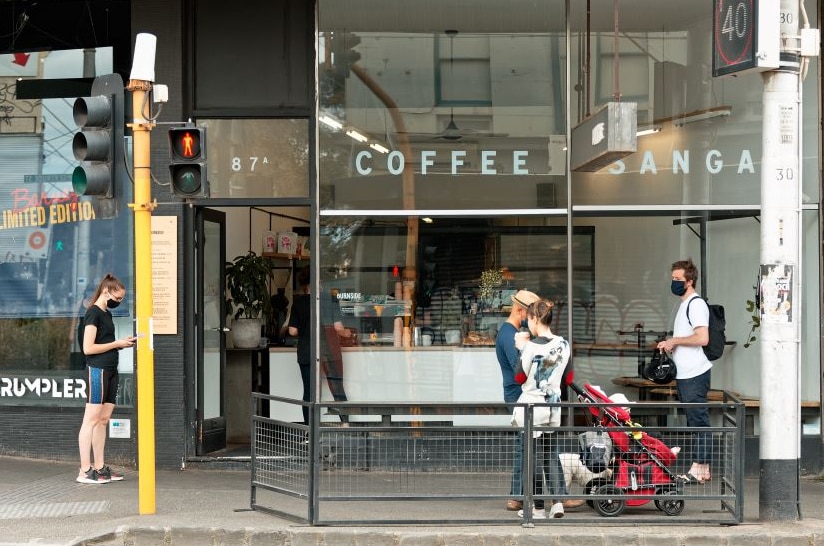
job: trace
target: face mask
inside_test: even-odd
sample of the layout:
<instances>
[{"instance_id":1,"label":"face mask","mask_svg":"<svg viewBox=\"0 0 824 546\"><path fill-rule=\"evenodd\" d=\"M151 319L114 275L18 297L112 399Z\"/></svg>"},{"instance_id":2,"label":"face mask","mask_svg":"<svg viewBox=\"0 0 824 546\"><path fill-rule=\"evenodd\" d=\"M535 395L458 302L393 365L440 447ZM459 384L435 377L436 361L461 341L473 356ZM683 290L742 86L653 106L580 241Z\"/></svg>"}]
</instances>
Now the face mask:
<instances>
[{"instance_id":1,"label":"face mask","mask_svg":"<svg viewBox=\"0 0 824 546\"><path fill-rule=\"evenodd\" d=\"M109 309L113 309L119 306L121 302L113 299L108 299L107 302L107 308Z\"/></svg>"},{"instance_id":2,"label":"face mask","mask_svg":"<svg viewBox=\"0 0 824 546\"><path fill-rule=\"evenodd\" d=\"M680 297L685 294L687 290L685 281L675 280L671 280L671 292L675 295Z\"/></svg>"}]
</instances>

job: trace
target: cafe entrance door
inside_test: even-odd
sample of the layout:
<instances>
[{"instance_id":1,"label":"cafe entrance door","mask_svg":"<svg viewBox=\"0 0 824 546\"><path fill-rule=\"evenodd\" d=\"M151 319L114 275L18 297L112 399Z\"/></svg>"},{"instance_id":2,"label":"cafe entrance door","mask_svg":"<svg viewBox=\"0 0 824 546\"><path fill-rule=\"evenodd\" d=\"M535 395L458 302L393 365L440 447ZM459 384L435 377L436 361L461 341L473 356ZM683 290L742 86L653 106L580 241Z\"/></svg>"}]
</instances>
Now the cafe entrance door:
<instances>
[{"instance_id":1,"label":"cafe entrance door","mask_svg":"<svg viewBox=\"0 0 824 546\"><path fill-rule=\"evenodd\" d=\"M197 408L196 412L197 424L196 454L200 456L226 447L225 383L226 367L225 285L224 281L226 222L226 213L210 209L198 208L196 216L195 234L196 282L196 316L200 318L196 323L196 351L197 357L196 376Z\"/></svg>"}]
</instances>

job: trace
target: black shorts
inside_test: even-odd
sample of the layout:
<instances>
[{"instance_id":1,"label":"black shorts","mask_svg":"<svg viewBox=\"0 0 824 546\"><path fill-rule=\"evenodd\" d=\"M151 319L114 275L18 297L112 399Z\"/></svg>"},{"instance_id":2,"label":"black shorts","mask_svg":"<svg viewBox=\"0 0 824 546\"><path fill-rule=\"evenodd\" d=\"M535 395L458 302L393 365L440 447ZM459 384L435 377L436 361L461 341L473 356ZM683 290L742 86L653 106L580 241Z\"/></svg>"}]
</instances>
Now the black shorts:
<instances>
[{"instance_id":1,"label":"black shorts","mask_svg":"<svg viewBox=\"0 0 824 546\"><path fill-rule=\"evenodd\" d=\"M94 404L99 404L108 403L115 404L117 396L119 381L119 375L117 371L113 371L87 366L87 403Z\"/></svg>"}]
</instances>

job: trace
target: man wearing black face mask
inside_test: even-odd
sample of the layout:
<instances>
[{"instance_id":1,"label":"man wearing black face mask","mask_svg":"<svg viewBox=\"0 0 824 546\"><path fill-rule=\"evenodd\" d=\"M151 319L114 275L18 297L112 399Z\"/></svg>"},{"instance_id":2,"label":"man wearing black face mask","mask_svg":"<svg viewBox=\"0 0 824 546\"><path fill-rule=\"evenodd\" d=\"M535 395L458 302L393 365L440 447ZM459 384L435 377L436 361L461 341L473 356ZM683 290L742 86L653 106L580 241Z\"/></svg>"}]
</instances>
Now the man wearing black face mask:
<instances>
[{"instance_id":1,"label":"man wearing black face mask","mask_svg":"<svg viewBox=\"0 0 824 546\"><path fill-rule=\"evenodd\" d=\"M703 348L709 341L709 310L707 304L695 291L698 273L693 261L689 259L672 263L671 292L681 300L674 322L673 337L661 342L657 346L659 350L670 352L677 368L676 383L679 401L683 403L706 403L709 389L712 364L706 357ZM710 445L711 435L707 433L695 433L691 450L692 464L687 474L678 477L690 484L703 483L711 479L710 468ZM707 407L684 409L688 427L710 427L709 414Z\"/></svg>"}]
</instances>

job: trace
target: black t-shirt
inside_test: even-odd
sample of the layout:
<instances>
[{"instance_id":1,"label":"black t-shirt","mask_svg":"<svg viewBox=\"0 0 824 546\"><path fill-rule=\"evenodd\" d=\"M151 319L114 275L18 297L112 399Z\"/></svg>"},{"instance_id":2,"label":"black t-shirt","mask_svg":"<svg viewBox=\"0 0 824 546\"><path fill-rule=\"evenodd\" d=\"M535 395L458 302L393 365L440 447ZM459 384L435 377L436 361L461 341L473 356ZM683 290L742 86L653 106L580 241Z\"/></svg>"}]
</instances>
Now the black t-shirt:
<instances>
[{"instance_id":1,"label":"black t-shirt","mask_svg":"<svg viewBox=\"0 0 824 546\"><path fill-rule=\"evenodd\" d=\"M97 328L95 343L100 344L110 343L115 341L115 329L111 313L103 310L93 303L87 310L83 321L86 326L92 325ZM118 366L118 349L112 349L104 353L85 356L87 364L92 367L116 371Z\"/></svg>"},{"instance_id":2,"label":"black t-shirt","mask_svg":"<svg viewBox=\"0 0 824 546\"><path fill-rule=\"evenodd\" d=\"M310 294L303 294L295 296L288 326L298 328L297 360L299 365L309 366L311 361L311 329L313 325L311 317L312 298ZM340 352L337 337L333 330L334 324L343 320L338 300L330 294L323 294L320 299L321 327L323 334L320 341L320 347L324 358L340 360ZM330 347L330 343L334 343L334 348Z\"/></svg>"}]
</instances>

